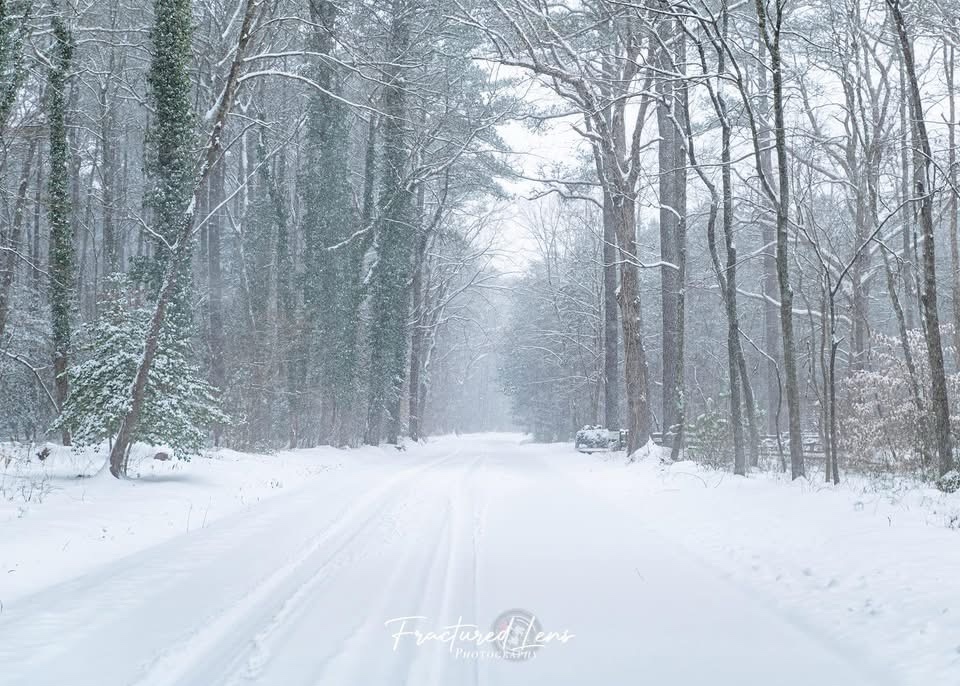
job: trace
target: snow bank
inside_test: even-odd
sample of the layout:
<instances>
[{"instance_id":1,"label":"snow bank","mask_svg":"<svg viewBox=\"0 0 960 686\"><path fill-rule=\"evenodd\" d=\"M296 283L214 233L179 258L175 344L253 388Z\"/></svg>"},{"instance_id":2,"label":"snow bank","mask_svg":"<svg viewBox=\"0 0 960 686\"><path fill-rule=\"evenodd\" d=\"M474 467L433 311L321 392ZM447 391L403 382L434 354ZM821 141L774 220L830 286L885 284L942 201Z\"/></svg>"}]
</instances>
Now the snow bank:
<instances>
[{"instance_id":1,"label":"snow bank","mask_svg":"<svg viewBox=\"0 0 960 686\"><path fill-rule=\"evenodd\" d=\"M631 463L598 461L572 452L550 457L587 489L599 492L642 525L675 542L790 616L845 645L861 646L865 655L883 653L886 662L897 666L904 685L960 684L960 494L949 494L902 479L851 478L837 487L806 479L793 481L781 474L755 474L746 479L707 469L688 461L663 466L652 460Z\"/></svg>"},{"instance_id":2,"label":"snow bank","mask_svg":"<svg viewBox=\"0 0 960 686\"><path fill-rule=\"evenodd\" d=\"M347 451L330 448L284 451L269 455L251 455L223 449L188 462L152 460L158 448L138 445L131 451L131 480L115 480L105 468L107 449L74 451L54 445L26 447L7 444L0 446L0 604L86 572L108 562L179 535L202 528L216 520L338 470L376 469L382 463L415 458L391 449L369 448ZM50 453L41 461L37 455L45 446Z\"/></svg>"}]
</instances>

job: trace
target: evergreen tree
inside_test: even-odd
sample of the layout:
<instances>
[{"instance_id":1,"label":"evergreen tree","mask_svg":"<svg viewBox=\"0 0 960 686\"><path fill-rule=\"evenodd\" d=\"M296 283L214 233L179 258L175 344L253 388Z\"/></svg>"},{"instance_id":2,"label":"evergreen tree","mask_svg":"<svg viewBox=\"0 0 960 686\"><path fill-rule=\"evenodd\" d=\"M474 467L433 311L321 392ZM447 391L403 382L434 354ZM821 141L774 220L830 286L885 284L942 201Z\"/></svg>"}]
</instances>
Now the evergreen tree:
<instances>
[{"instance_id":1,"label":"evergreen tree","mask_svg":"<svg viewBox=\"0 0 960 686\"><path fill-rule=\"evenodd\" d=\"M56 13L52 20L55 42L48 78L48 107L50 172L48 182L49 204L48 210L50 229L49 274L53 345L53 360L57 403L62 408L69 394L68 366L71 342L71 310L74 298L73 245L70 216L69 170L68 163L70 153L67 139L66 118L67 103L66 90L73 53L72 35L61 17ZM70 445L70 433L64 430L61 437L65 445Z\"/></svg>"},{"instance_id":2,"label":"evergreen tree","mask_svg":"<svg viewBox=\"0 0 960 686\"><path fill-rule=\"evenodd\" d=\"M95 445L114 435L118 430L126 409L128 390L133 382L142 353L143 342L152 310L121 276L111 278L100 308L100 317L86 329L85 361L74 368L72 392L55 426L72 434L77 445ZM220 409L212 387L203 380L199 370L190 360L190 351L174 320L165 320L157 354L150 371L140 418L132 438L153 445L168 445L179 459L186 459L200 452L207 438L207 428L216 423L226 423L230 420Z\"/></svg>"}]
</instances>

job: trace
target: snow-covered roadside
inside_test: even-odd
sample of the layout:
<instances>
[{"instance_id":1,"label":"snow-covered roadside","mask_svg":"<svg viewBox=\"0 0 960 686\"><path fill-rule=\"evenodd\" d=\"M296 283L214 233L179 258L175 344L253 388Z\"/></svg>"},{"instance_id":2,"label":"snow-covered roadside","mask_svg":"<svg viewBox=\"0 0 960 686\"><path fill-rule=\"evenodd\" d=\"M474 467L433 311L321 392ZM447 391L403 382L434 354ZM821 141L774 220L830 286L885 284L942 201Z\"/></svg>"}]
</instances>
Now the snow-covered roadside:
<instances>
[{"instance_id":1,"label":"snow-covered roadside","mask_svg":"<svg viewBox=\"0 0 960 686\"><path fill-rule=\"evenodd\" d=\"M776 608L821 635L832 637L841 645L860 647L864 654L883 655L885 663L895 665L903 684L955 686L960 683L960 529L960 494L946 495L930 488L852 478L838 487L805 480L795 482L774 473L740 478L685 462L662 467L653 457L627 466L620 457L579 455L566 446L559 446L548 459L584 487L601 495L638 523L677 543L742 586L766 597Z\"/></svg>"},{"instance_id":2,"label":"snow-covered roadside","mask_svg":"<svg viewBox=\"0 0 960 686\"><path fill-rule=\"evenodd\" d=\"M104 653L70 683L133 684L132 675L162 675L161 683L208 684L229 682L237 668L257 683L515 683L586 683L602 664L608 675L674 675L657 683L700 684L707 673L718 683L761 684L793 665L786 681L803 686L895 683L904 686L958 686L960 676L960 532L946 526L960 499L917 487L881 488L860 480L833 487L760 473L745 479L683 463L662 467L651 459L627 466L622 456L579 455L570 445L535 446L516 436L443 437L401 453L388 449L292 451L264 457L227 452L184 465L145 461L139 479L120 483L103 474L87 479L66 478L75 467L56 454L41 468L62 475L39 505L0 504L0 632L17 638L0 644L0 683L58 683L78 669L75 660L114 635L137 635L147 617L161 639L152 647L129 637L123 660ZM397 656L382 623L391 617L426 616L441 622L462 617L486 620L511 607L529 607L578 634L577 641L541 663L538 679L509 665L479 669L433 654ZM870 677L844 681L835 668ZM437 680L410 680L425 671L436 671Z\"/></svg>"},{"instance_id":3,"label":"snow-covered roadside","mask_svg":"<svg viewBox=\"0 0 960 686\"><path fill-rule=\"evenodd\" d=\"M0 458L0 480L4 497L0 499L0 604L89 571L118 558L197 529L277 495L290 492L314 480L328 477L331 471L368 474L374 480L381 471L416 460L422 446L400 454L395 449L365 448L350 451L327 448L287 451L262 456L223 449L187 462L152 460L153 450L137 445L131 456L131 480L118 481L101 469L105 459L103 451L73 451L50 444L51 454L41 462L32 448L28 463L25 450L6 445L4 453L18 457L6 464Z\"/></svg>"}]
</instances>

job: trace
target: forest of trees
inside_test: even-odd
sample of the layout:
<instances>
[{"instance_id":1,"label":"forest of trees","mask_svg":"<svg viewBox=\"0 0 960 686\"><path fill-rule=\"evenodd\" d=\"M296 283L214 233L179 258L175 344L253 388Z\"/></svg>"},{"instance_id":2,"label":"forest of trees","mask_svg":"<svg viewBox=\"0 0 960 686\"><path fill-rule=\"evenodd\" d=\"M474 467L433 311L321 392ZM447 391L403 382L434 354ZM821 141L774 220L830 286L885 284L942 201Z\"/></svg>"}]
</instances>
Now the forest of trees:
<instances>
[{"instance_id":1,"label":"forest of trees","mask_svg":"<svg viewBox=\"0 0 960 686\"><path fill-rule=\"evenodd\" d=\"M542 440L568 440L585 424L628 429L631 453L655 437L674 452L713 441L738 475L771 458L796 477L809 473L804 437L817 437L822 476L835 482L854 460L937 479L953 473L960 390L960 239L958 235L955 47L960 38L960 3L923 1L719 0L307 0L157 0L136 8L113 1L0 0L0 439L108 445L113 475L124 475L130 443L143 440L187 457L212 444L254 450L419 440L431 433L519 428ZM563 141L570 158L530 163L517 140Z\"/></svg>"}]
</instances>

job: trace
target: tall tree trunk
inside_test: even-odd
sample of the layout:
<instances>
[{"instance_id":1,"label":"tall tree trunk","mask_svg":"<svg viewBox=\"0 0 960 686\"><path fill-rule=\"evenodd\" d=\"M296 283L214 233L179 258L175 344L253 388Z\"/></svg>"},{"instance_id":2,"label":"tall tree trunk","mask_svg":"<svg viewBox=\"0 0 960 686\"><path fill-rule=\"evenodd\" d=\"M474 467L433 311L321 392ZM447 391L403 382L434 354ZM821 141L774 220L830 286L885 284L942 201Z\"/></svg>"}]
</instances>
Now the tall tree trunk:
<instances>
[{"instance_id":1,"label":"tall tree trunk","mask_svg":"<svg viewBox=\"0 0 960 686\"><path fill-rule=\"evenodd\" d=\"M19 250L23 233L23 222L30 181L32 164L37 146L36 142L31 142L25 160L17 190L12 221L7 241L10 251L5 254L5 264L3 269L0 273L0 344L2 344L9 313L11 308L12 288L16 275Z\"/></svg>"},{"instance_id":2,"label":"tall tree trunk","mask_svg":"<svg viewBox=\"0 0 960 686\"><path fill-rule=\"evenodd\" d=\"M109 275L121 270L122 251L117 228L116 213L118 193L118 180L123 177L118 168L118 147L127 152L122 140L118 140L114 84L117 77L117 57L115 49L110 47L106 71L99 95L100 113L101 190L102 210L102 245L103 275ZM109 7L110 29L115 32L118 27L118 16L119 2L111 2Z\"/></svg>"},{"instance_id":3,"label":"tall tree trunk","mask_svg":"<svg viewBox=\"0 0 960 686\"><path fill-rule=\"evenodd\" d=\"M194 225L193 208L214 164L219 161L223 151L224 131L237 89L240 73L251 37L251 31L259 4L256 0L247 0L233 57L219 102L213 118L213 124L204 155L203 163L193 189L192 200L175 228L172 255L165 266L162 284L144 339L144 352L136 371L130 393L128 409L121 421L109 458L111 474L118 478L125 475L129 450L141 413L148 377L158 349L160 333L169 306L180 286L178 282L189 251ZM186 8L189 17L189 3Z\"/></svg>"},{"instance_id":4,"label":"tall tree trunk","mask_svg":"<svg viewBox=\"0 0 960 686\"><path fill-rule=\"evenodd\" d=\"M947 207L951 260L951 282L953 341L956 367L960 370L960 246L958 242L957 172L956 135L956 97L954 76L955 72L955 46L944 43L944 62L948 99L948 167L949 183Z\"/></svg>"},{"instance_id":5,"label":"tall tree trunk","mask_svg":"<svg viewBox=\"0 0 960 686\"><path fill-rule=\"evenodd\" d=\"M83 277L85 269L86 251L89 233L85 230L81 208L81 174L82 162L80 154L72 154L70 158L70 168L69 172L70 186L71 231L73 243L73 261L72 270L74 281L72 285L75 310L80 308L82 302L81 296L84 284ZM78 111L79 103L79 90L76 79L71 79L70 94L67 111L72 112ZM78 126L67 129L67 149L80 151ZM95 160L97 156L96 149L91 157Z\"/></svg>"},{"instance_id":6,"label":"tall tree trunk","mask_svg":"<svg viewBox=\"0 0 960 686\"><path fill-rule=\"evenodd\" d=\"M716 240L712 229L708 238L711 254L724 302L728 327L727 344L730 393L731 420L734 443L734 470L736 474L745 475L747 471L742 423L741 400L741 389L745 402L749 428L750 466L757 466L759 459L759 440L755 418L754 398L744 355L741 344L737 298L737 253L733 233L734 208L733 201L731 128L722 78L726 71L726 54L721 50L718 54L718 73L722 76L717 82L715 101L717 112L721 127L721 166L722 220L726 260L725 267L722 271L716 248ZM727 1L722 4L722 40L727 40L729 16Z\"/></svg>"},{"instance_id":7,"label":"tall tree trunk","mask_svg":"<svg viewBox=\"0 0 960 686\"><path fill-rule=\"evenodd\" d=\"M915 137L913 161L913 177L918 207L919 223L923 238L923 292L921 298L932 386L931 399L933 407L933 430L941 476L954 468L953 444L939 319L936 274L936 262L933 211L932 155L927 133L913 52L906 23L899 0L887 0L898 36L905 69Z\"/></svg>"},{"instance_id":8,"label":"tall tree trunk","mask_svg":"<svg viewBox=\"0 0 960 686\"><path fill-rule=\"evenodd\" d=\"M788 230L790 206L790 194L784 104L782 62L780 49L783 15L783 7L777 4L771 26L764 0L755 0L761 35L766 43L770 59L774 121L774 141L777 158L776 221L776 263L780 300L780 313L783 356L786 379L791 466L791 474L794 479L804 476L805 470L802 448L801 411L796 363L793 321L793 294L789 279L788 244Z\"/></svg>"},{"instance_id":9,"label":"tall tree trunk","mask_svg":"<svg viewBox=\"0 0 960 686\"><path fill-rule=\"evenodd\" d=\"M53 342L53 364L58 408L62 408L69 394L69 380L67 372L71 345L71 310L74 303L74 253L70 197L68 188L70 155L66 124L67 97L66 88L73 55L73 41L69 31L61 16L55 15L52 21L55 40L54 55L48 78L48 113L50 146L49 205L48 211L50 228L49 273ZM70 434L65 428L62 432L63 445L70 445Z\"/></svg>"},{"instance_id":10,"label":"tall tree trunk","mask_svg":"<svg viewBox=\"0 0 960 686\"><path fill-rule=\"evenodd\" d=\"M427 252L430 236L430 227L426 226L424 219L424 189L422 183L418 189L418 214L420 218L420 234L414 257L415 262L411 287L412 304L411 309L411 337L409 369L408 410L408 431L410 439L416 443L421 437L420 396L419 390L426 319L424 291L425 284L430 282L424 278L427 265Z\"/></svg>"},{"instance_id":11,"label":"tall tree trunk","mask_svg":"<svg viewBox=\"0 0 960 686\"><path fill-rule=\"evenodd\" d=\"M903 286L905 305L904 310L906 329L911 330L915 327L914 314L916 303L916 295L914 291L914 270L913 211L910 202L910 141L913 134L911 120L908 115L909 99L903 97L900 107L901 136L900 141L900 201L902 205L902 248L901 275ZM899 56L900 93L907 93L906 74L902 52Z\"/></svg>"},{"instance_id":12,"label":"tall tree trunk","mask_svg":"<svg viewBox=\"0 0 960 686\"><path fill-rule=\"evenodd\" d=\"M894 312L897 325L898 336L908 372L908 379L911 389L911 397L918 413L923 413L923 407L918 376L908 338L908 327L904 310L897 292L897 285L889 259L885 251L881 251L883 259L888 292Z\"/></svg>"},{"instance_id":13,"label":"tall tree trunk","mask_svg":"<svg viewBox=\"0 0 960 686\"><path fill-rule=\"evenodd\" d=\"M769 358L764 366L765 412L766 433L771 435L780 433L778 420L781 411L782 391L778 361L782 359L781 352L780 318L776 302L778 295L777 262L774 248L777 238L775 223L763 212L760 216L761 241L764 247L762 260L763 326L763 347ZM766 66L767 48L765 40L762 36L758 42L761 65L758 69L758 89L760 120L759 130L760 164L763 174L769 179L773 178L771 122L771 113L768 94L769 84Z\"/></svg>"},{"instance_id":14,"label":"tall tree trunk","mask_svg":"<svg viewBox=\"0 0 960 686\"><path fill-rule=\"evenodd\" d=\"M865 272L869 266L867 262L867 251L862 251L855 258L850 274L850 283L852 296L851 327L851 349L850 370L857 371L865 369L867 361L867 343L869 336L867 289L864 279ZM867 209L867 181L860 176L857 183L856 193L855 240L856 245L862 245L869 235L870 229L867 224L869 217Z\"/></svg>"},{"instance_id":15,"label":"tall tree trunk","mask_svg":"<svg viewBox=\"0 0 960 686\"><path fill-rule=\"evenodd\" d=\"M103 87L100 94L101 100L101 172L102 186L101 191L103 208L102 229L102 249L104 274L108 275L120 271L120 251L115 218L116 196L116 146L120 143L115 140L114 108L108 86L109 80Z\"/></svg>"},{"instance_id":16,"label":"tall tree trunk","mask_svg":"<svg viewBox=\"0 0 960 686\"><path fill-rule=\"evenodd\" d=\"M394 0L387 73L385 78L383 110L388 116L384 121L384 154L383 187L372 289L370 344L371 354L369 374L368 418L365 443L377 444L384 435L391 442L396 443L399 424L400 401L404 384L408 339L408 319L410 303L410 275L413 246L413 198L406 177L409 160L408 110L402 62L410 42L409 6L406 0ZM389 414L386 435L384 429L384 414Z\"/></svg>"},{"instance_id":17,"label":"tall tree trunk","mask_svg":"<svg viewBox=\"0 0 960 686\"><path fill-rule=\"evenodd\" d=\"M603 330L602 334L604 355L603 363L604 425L609 429L620 429L622 425L621 408L620 363L619 306L617 300L618 276L618 256L615 209L609 187L605 187L603 192L602 225L603 244L602 248L603 270ZM616 67L609 54L604 53L600 61L604 76L600 88L604 98L612 103L613 85L616 80ZM615 25L610 16L608 7L601 6L608 38L612 40L616 38ZM608 107L602 115L612 130L614 107ZM601 156L595 151L598 178L604 178ZM618 135L617 145L626 145L622 135Z\"/></svg>"},{"instance_id":18,"label":"tall tree trunk","mask_svg":"<svg viewBox=\"0 0 960 686\"><path fill-rule=\"evenodd\" d=\"M44 165L40 160L37 165L34 193L34 208L31 241L31 279L34 295L39 296L43 271L40 267L41 261L41 228L43 189L43 177Z\"/></svg>"},{"instance_id":19,"label":"tall tree trunk","mask_svg":"<svg viewBox=\"0 0 960 686\"><path fill-rule=\"evenodd\" d=\"M300 378L295 360L300 336L297 313L297 300L294 284L294 247L291 240L285 207L280 195L278 183L271 184L273 189L272 195L277 223L277 231L275 249L277 330L276 335L280 357L278 368L283 381L286 399L287 433L287 445L295 447L299 428L297 422L297 395L299 391Z\"/></svg>"},{"instance_id":20,"label":"tall tree trunk","mask_svg":"<svg viewBox=\"0 0 960 686\"><path fill-rule=\"evenodd\" d=\"M734 449L734 473L738 475L746 475L747 469L744 444L741 391L741 377L737 352L739 341L735 294L735 271L736 249L726 240L728 223L732 220L732 196L728 195L729 156L728 137L729 127L723 124L722 162L724 175L723 184L723 218L725 243L727 243L726 258L726 267L722 266L718 252L716 234L717 204L715 194L707 224L707 242L712 264L717 278L727 320L727 347L730 418Z\"/></svg>"},{"instance_id":21,"label":"tall tree trunk","mask_svg":"<svg viewBox=\"0 0 960 686\"><path fill-rule=\"evenodd\" d=\"M628 420L628 453L631 454L649 441L651 433L648 370L642 330L641 299L638 270L635 261L637 255L635 201L634 197L621 194L614 197L613 202L620 259L620 287L618 297L621 310L621 320L624 342L624 357Z\"/></svg>"},{"instance_id":22,"label":"tall tree trunk","mask_svg":"<svg viewBox=\"0 0 960 686\"><path fill-rule=\"evenodd\" d=\"M603 196L603 334L604 356L604 422L607 429L619 429L621 425L620 410L618 305L616 292L618 275L617 242L613 202L609 193L605 192Z\"/></svg>"},{"instance_id":23,"label":"tall tree trunk","mask_svg":"<svg viewBox=\"0 0 960 686\"><path fill-rule=\"evenodd\" d=\"M221 394L226 390L225 344L223 292L223 280L221 262L221 238L223 215L223 210L220 206L225 198L225 163L221 160L210 172L208 187L208 210L212 213L206 225L207 233L207 266L209 290L208 301L209 350L209 384ZM214 445L219 445L222 426L213 427Z\"/></svg>"},{"instance_id":24,"label":"tall tree trunk","mask_svg":"<svg viewBox=\"0 0 960 686\"><path fill-rule=\"evenodd\" d=\"M676 261L676 284L674 334L675 342L673 381L675 439L671 446L671 458L678 461L684 442L685 420L684 366L685 358L685 335L687 208L687 167L685 157L685 144L683 136L689 114L688 91L686 84L681 80L674 87L674 104L675 122L673 154L674 164L673 201L676 218L674 234L674 254ZM686 65L685 36L681 23L682 18L674 20L677 58L675 70L682 74Z\"/></svg>"},{"instance_id":25,"label":"tall tree trunk","mask_svg":"<svg viewBox=\"0 0 960 686\"><path fill-rule=\"evenodd\" d=\"M412 441L419 441L422 436L422 412L420 404L421 391L420 391L424 349L426 320L424 290L424 260L421 252L420 263L414 273L412 291L413 303L412 307L413 319L411 338L408 403L408 415L409 436Z\"/></svg>"},{"instance_id":26,"label":"tall tree trunk","mask_svg":"<svg viewBox=\"0 0 960 686\"><path fill-rule=\"evenodd\" d=\"M678 206L677 141L680 135L676 128L677 105L676 86L670 75L676 70L669 48L673 43L673 20L665 18L660 21L660 43L658 65L662 75L657 81L658 101L657 105L658 149L660 266L661 322L662 435L665 445L673 445L678 422L678 381L676 377L678 348L678 300L680 285L678 270L677 236L680 213Z\"/></svg>"},{"instance_id":27,"label":"tall tree trunk","mask_svg":"<svg viewBox=\"0 0 960 686\"><path fill-rule=\"evenodd\" d=\"M420 375L422 368L422 360L424 336L422 318L415 314L422 305L421 299L416 286L417 277L415 276L415 288L413 292L414 301L413 308L415 315L411 337L410 367L409 374L408 407L408 432L411 441L418 442L421 438L420 383Z\"/></svg>"}]
</instances>

